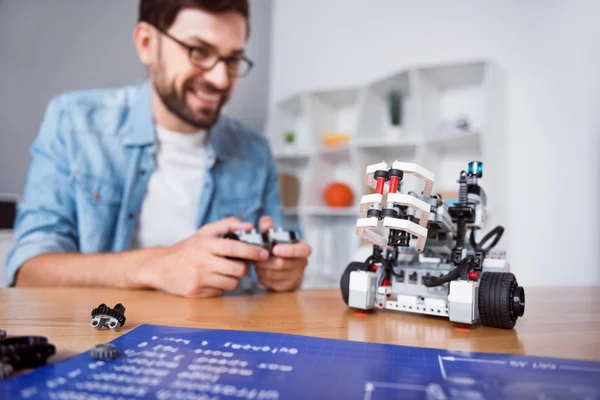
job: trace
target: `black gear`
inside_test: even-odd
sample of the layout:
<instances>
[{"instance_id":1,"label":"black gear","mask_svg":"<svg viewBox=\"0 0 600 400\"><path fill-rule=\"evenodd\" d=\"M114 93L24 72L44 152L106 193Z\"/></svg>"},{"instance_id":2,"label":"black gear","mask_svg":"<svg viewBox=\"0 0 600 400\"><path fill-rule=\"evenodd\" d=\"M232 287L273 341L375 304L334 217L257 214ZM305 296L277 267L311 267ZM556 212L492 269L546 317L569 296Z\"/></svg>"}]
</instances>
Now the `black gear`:
<instances>
[{"instance_id":1,"label":"black gear","mask_svg":"<svg viewBox=\"0 0 600 400\"><path fill-rule=\"evenodd\" d=\"M93 358L101 360L109 360L114 358L118 355L118 351L115 345L110 343L105 344L99 344L94 347L90 352L90 354Z\"/></svg>"},{"instance_id":2,"label":"black gear","mask_svg":"<svg viewBox=\"0 0 600 400\"><path fill-rule=\"evenodd\" d=\"M21 336L3 339L0 343L0 363L7 363L11 365L14 370L37 367L46 364L47 359L56 353L56 349L54 345L49 343L47 337L37 336Z\"/></svg>"},{"instance_id":3,"label":"black gear","mask_svg":"<svg viewBox=\"0 0 600 400\"><path fill-rule=\"evenodd\" d=\"M113 312L115 313L115 317L120 323L122 327L125 323L126 319L125 315L125 308L121 303L117 303L113 309Z\"/></svg>"},{"instance_id":4,"label":"black gear","mask_svg":"<svg viewBox=\"0 0 600 400\"><path fill-rule=\"evenodd\" d=\"M6 338L7 334L8 333L4 330L1 330L0 328L0 340Z\"/></svg>"},{"instance_id":5,"label":"black gear","mask_svg":"<svg viewBox=\"0 0 600 400\"><path fill-rule=\"evenodd\" d=\"M0 380L3 380L9 377L13 372L14 371L12 366L10 364L6 363L0 362Z\"/></svg>"},{"instance_id":6,"label":"black gear","mask_svg":"<svg viewBox=\"0 0 600 400\"><path fill-rule=\"evenodd\" d=\"M115 318L119 323L121 327L125 324L126 318L124 314L125 312L125 307L120 303L115 305L114 309L109 307L102 303L98 307L93 309L91 313L91 317L92 319L99 315Z\"/></svg>"},{"instance_id":7,"label":"black gear","mask_svg":"<svg viewBox=\"0 0 600 400\"><path fill-rule=\"evenodd\" d=\"M93 309L91 313L91 316L94 317L98 315L104 315L111 309L103 303L98 306L98 307Z\"/></svg>"}]
</instances>

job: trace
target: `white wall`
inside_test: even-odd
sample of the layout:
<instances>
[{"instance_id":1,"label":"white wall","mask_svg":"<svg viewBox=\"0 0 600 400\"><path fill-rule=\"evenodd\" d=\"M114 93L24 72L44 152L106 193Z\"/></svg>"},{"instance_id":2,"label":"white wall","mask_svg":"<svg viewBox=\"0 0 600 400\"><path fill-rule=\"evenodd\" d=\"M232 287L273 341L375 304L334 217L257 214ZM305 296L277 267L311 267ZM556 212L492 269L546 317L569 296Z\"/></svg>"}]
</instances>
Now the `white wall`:
<instances>
[{"instance_id":1,"label":"white wall","mask_svg":"<svg viewBox=\"0 0 600 400\"><path fill-rule=\"evenodd\" d=\"M483 2L478 0L438 1L379 0L370 2L362 0L304 0L300 2L276 0L274 4L270 104L295 92L363 82L409 65L488 57L496 58L508 75L508 108L509 164L506 169L511 179L509 233L510 261L520 283L527 285L600 284L598 208L600 153L598 114L600 109L598 99L600 60L598 53L600 3L593 0L556 0Z\"/></svg>"},{"instance_id":2,"label":"white wall","mask_svg":"<svg viewBox=\"0 0 600 400\"><path fill-rule=\"evenodd\" d=\"M21 193L30 159L29 148L37 133L43 112L50 98L57 93L68 90L136 84L146 79L146 72L137 58L132 41L132 34L137 18L138 0L110 0L96 1L62 0L43 1L31 0L0 0L0 193ZM249 76L241 80L227 108L229 114L239 118L257 129L261 129L265 118L267 104L272 0L251 0L252 33L248 45L248 54L255 62L255 68Z\"/></svg>"}]
</instances>

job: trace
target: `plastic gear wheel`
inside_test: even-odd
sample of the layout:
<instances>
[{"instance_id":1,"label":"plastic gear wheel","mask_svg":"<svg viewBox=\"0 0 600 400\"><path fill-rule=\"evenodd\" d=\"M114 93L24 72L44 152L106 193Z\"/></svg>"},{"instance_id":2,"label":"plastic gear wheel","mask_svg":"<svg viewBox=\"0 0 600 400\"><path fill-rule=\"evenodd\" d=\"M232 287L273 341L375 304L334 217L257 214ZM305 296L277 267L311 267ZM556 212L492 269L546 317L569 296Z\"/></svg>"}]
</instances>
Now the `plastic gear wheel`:
<instances>
[{"instance_id":1,"label":"plastic gear wheel","mask_svg":"<svg viewBox=\"0 0 600 400\"><path fill-rule=\"evenodd\" d=\"M100 360L109 360L114 358L118 355L118 351L115 345L110 343L105 344L98 344L90 351L90 355L94 358Z\"/></svg>"},{"instance_id":2,"label":"plastic gear wheel","mask_svg":"<svg viewBox=\"0 0 600 400\"><path fill-rule=\"evenodd\" d=\"M15 371L27 368L34 368L46 364L48 358L52 356L56 353L56 348L53 344L49 343L47 338L42 336L18 336L4 339L0 341L0 363L9 363Z\"/></svg>"},{"instance_id":3,"label":"plastic gear wheel","mask_svg":"<svg viewBox=\"0 0 600 400\"><path fill-rule=\"evenodd\" d=\"M9 377L13 372L14 371L12 366L9 364L0 362L0 380L3 380Z\"/></svg>"},{"instance_id":4,"label":"plastic gear wheel","mask_svg":"<svg viewBox=\"0 0 600 400\"><path fill-rule=\"evenodd\" d=\"M125 312L125 307L120 303L116 304L114 308L110 308L103 303L91 311L91 320L90 325L96 329L100 329L107 327L114 331L118 330L125 324L126 318L124 314Z\"/></svg>"}]
</instances>

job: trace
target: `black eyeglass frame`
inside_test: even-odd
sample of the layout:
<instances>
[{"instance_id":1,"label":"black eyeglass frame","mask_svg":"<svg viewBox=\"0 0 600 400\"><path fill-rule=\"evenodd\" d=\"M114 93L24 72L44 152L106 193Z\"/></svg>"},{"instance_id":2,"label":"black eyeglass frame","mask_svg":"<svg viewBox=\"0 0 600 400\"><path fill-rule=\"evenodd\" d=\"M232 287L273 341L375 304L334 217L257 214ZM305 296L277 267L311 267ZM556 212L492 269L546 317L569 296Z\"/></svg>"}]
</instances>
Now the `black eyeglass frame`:
<instances>
[{"instance_id":1,"label":"black eyeglass frame","mask_svg":"<svg viewBox=\"0 0 600 400\"><path fill-rule=\"evenodd\" d=\"M227 70L230 76L243 77L247 76L254 66L254 62L244 55L240 57L223 57L217 54L214 64L207 68L199 65L193 62L192 53L195 51L205 51L205 49L197 46L192 46L176 38L160 28L154 26L155 29L167 37L187 50L189 59L192 64L196 67L205 71L208 71L215 67L220 61L224 61L227 67ZM247 63L247 68L242 74L238 73L230 73L228 61L234 58L242 60Z\"/></svg>"}]
</instances>

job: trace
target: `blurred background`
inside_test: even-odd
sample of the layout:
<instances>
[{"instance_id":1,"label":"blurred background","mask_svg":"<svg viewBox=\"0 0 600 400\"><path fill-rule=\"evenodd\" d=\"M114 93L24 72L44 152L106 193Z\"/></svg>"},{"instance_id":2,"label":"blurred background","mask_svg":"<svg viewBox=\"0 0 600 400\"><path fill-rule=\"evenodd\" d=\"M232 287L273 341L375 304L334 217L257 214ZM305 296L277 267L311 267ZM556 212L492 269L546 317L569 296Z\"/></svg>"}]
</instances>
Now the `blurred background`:
<instances>
[{"instance_id":1,"label":"blurred background","mask_svg":"<svg viewBox=\"0 0 600 400\"><path fill-rule=\"evenodd\" d=\"M600 2L594 0L458 1L350 0L251 0L251 34L247 53L256 64L251 74L240 81L226 111L267 135L278 162L286 229L298 229L313 247L305 287L338 287L339 278L349 260L362 259L371 251L354 233L361 195L373 192L362 183L366 165L383 161L416 162L435 173L434 189L450 202L458 190L456 179L471 159L483 162L484 170L480 183L488 193L489 229L499 224L507 228L497 248L504 250L521 286L600 285L600 216L598 210L600 156L600 78ZM29 148L35 137L44 110L52 95L68 90L136 84L147 78L132 45L132 32L137 16L137 0L76 1L0 0L0 252L2 264L10 247L14 205L22 191L30 159ZM406 179L407 191L420 182Z\"/></svg>"}]
</instances>

